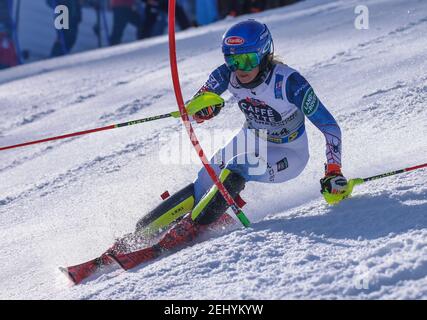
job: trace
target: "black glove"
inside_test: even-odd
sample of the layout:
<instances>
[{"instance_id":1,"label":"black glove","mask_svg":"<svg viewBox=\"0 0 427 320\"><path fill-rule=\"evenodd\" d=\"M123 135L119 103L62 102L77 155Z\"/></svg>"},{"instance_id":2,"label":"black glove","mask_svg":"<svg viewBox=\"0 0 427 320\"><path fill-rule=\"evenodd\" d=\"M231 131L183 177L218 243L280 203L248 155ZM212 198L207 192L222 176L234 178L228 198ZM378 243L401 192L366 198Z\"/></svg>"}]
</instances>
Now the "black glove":
<instances>
[{"instance_id":1,"label":"black glove","mask_svg":"<svg viewBox=\"0 0 427 320\"><path fill-rule=\"evenodd\" d=\"M327 164L325 170L325 178L320 179L321 189L322 194L326 192L333 194L337 194L344 193L347 189L347 181L341 172L341 167L337 164Z\"/></svg>"},{"instance_id":2,"label":"black glove","mask_svg":"<svg viewBox=\"0 0 427 320\"><path fill-rule=\"evenodd\" d=\"M219 114L220 111L222 107L222 105L220 106L210 106L203 109L197 112L193 115L193 119L196 120L197 123L202 123L203 121L208 120Z\"/></svg>"}]
</instances>

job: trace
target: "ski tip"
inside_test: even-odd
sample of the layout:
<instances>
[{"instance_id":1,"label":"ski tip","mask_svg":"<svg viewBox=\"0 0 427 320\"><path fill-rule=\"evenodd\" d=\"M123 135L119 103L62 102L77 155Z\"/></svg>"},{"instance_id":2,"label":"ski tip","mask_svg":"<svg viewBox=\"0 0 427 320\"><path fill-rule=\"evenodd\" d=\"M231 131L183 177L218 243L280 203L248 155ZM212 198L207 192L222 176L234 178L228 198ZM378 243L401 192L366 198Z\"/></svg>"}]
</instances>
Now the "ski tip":
<instances>
[{"instance_id":1,"label":"ski tip","mask_svg":"<svg viewBox=\"0 0 427 320\"><path fill-rule=\"evenodd\" d=\"M58 269L75 285L77 285L78 284L72 275L69 271L68 268L63 267L59 267Z\"/></svg>"}]
</instances>

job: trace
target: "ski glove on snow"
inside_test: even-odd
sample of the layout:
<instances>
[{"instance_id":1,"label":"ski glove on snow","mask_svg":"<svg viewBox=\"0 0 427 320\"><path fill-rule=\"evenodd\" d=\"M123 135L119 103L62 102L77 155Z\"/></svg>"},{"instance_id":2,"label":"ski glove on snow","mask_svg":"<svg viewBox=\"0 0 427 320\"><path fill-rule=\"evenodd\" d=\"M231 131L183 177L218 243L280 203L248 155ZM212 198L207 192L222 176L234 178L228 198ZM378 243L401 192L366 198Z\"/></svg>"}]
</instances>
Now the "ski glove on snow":
<instances>
[{"instance_id":1,"label":"ski glove on snow","mask_svg":"<svg viewBox=\"0 0 427 320\"><path fill-rule=\"evenodd\" d=\"M321 189L321 193L323 194L327 192L331 194L341 194L347 191L347 181L341 172L341 167L337 164L327 164L325 170L325 178L320 179Z\"/></svg>"}]
</instances>

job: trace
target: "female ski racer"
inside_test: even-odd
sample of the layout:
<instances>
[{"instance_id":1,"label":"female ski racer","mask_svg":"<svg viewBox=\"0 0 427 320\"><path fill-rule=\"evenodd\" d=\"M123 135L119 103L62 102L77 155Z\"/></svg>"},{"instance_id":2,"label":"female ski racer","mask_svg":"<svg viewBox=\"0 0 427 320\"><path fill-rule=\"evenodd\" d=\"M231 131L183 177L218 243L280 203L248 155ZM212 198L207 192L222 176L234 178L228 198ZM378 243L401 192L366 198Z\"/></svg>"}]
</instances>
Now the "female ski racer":
<instances>
[{"instance_id":1,"label":"female ski racer","mask_svg":"<svg viewBox=\"0 0 427 320\"><path fill-rule=\"evenodd\" d=\"M345 194L347 187L347 181L341 172L341 131L335 120L315 94L313 89L304 77L294 69L274 59L272 36L267 26L254 20L247 20L234 25L223 36L222 47L225 63L214 70L196 96L208 92L221 96L227 89L237 99L239 107L246 117L246 122L238 134L211 159L211 165L230 194L241 207L244 203L239 194L248 182L253 181L264 183L283 183L296 177L304 170L309 158L308 144L304 121L306 117L323 133L326 143L326 153L325 176L320 180L322 193L339 196ZM169 250L192 240L210 226L234 223L234 219L225 213L229 206L209 177L206 170L202 167L195 181L164 201L137 223L137 230L147 233L155 232L172 224L156 246L157 250ZM221 111L223 104L206 107L194 114L192 119L201 122L211 119ZM238 154L229 151L239 143L245 145L245 141L249 136L263 139L266 150L259 150L262 143L252 148L248 147ZM264 164L265 171L251 170L255 161Z\"/></svg>"}]
</instances>

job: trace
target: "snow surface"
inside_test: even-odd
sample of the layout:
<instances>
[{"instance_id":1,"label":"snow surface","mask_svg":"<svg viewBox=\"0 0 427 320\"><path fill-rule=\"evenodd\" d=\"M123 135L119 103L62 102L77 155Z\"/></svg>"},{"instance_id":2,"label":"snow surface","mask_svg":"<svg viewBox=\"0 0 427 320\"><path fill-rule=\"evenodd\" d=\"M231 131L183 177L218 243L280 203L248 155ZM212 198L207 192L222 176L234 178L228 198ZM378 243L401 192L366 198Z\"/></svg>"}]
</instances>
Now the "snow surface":
<instances>
[{"instance_id":1,"label":"snow surface","mask_svg":"<svg viewBox=\"0 0 427 320\"><path fill-rule=\"evenodd\" d=\"M132 231L137 220L161 200L159 196L166 188L172 193L193 180L200 164L175 164L180 156L164 152L180 143L190 150L180 122L174 118L0 153L0 299L7 299L387 299L427 299L427 171L423 170L382 179L356 188L353 198L334 207L327 206L319 193L319 179L323 174L324 138L313 125L308 124L311 159L304 173L295 180L280 185L248 184L242 196L249 201L245 211L253 222L251 228L228 231L149 264L127 272L113 269L78 286L71 286L56 267L76 264L96 256L111 245L115 238ZM423 0L320 1L308 0L295 5L259 14L254 17L270 25L277 51L288 64L300 70L307 78L341 125L344 140L343 171L349 177L364 177L426 162L427 104L427 2ZM176 107L170 76L166 36L18 67L0 72L0 145L7 145L173 111ZM190 97L206 79L211 70L223 62L219 46L222 32L233 23L247 17L239 17L177 34L177 42L181 83L185 97ZM223 133L220 139L228 139L241 125L244 117L227 94L228 107L217 118L196 128L204 146L209 147L208 129ZM370 11L370 30L354 29L354 7L366 4Z\"/></svg>"}]
</instances>

